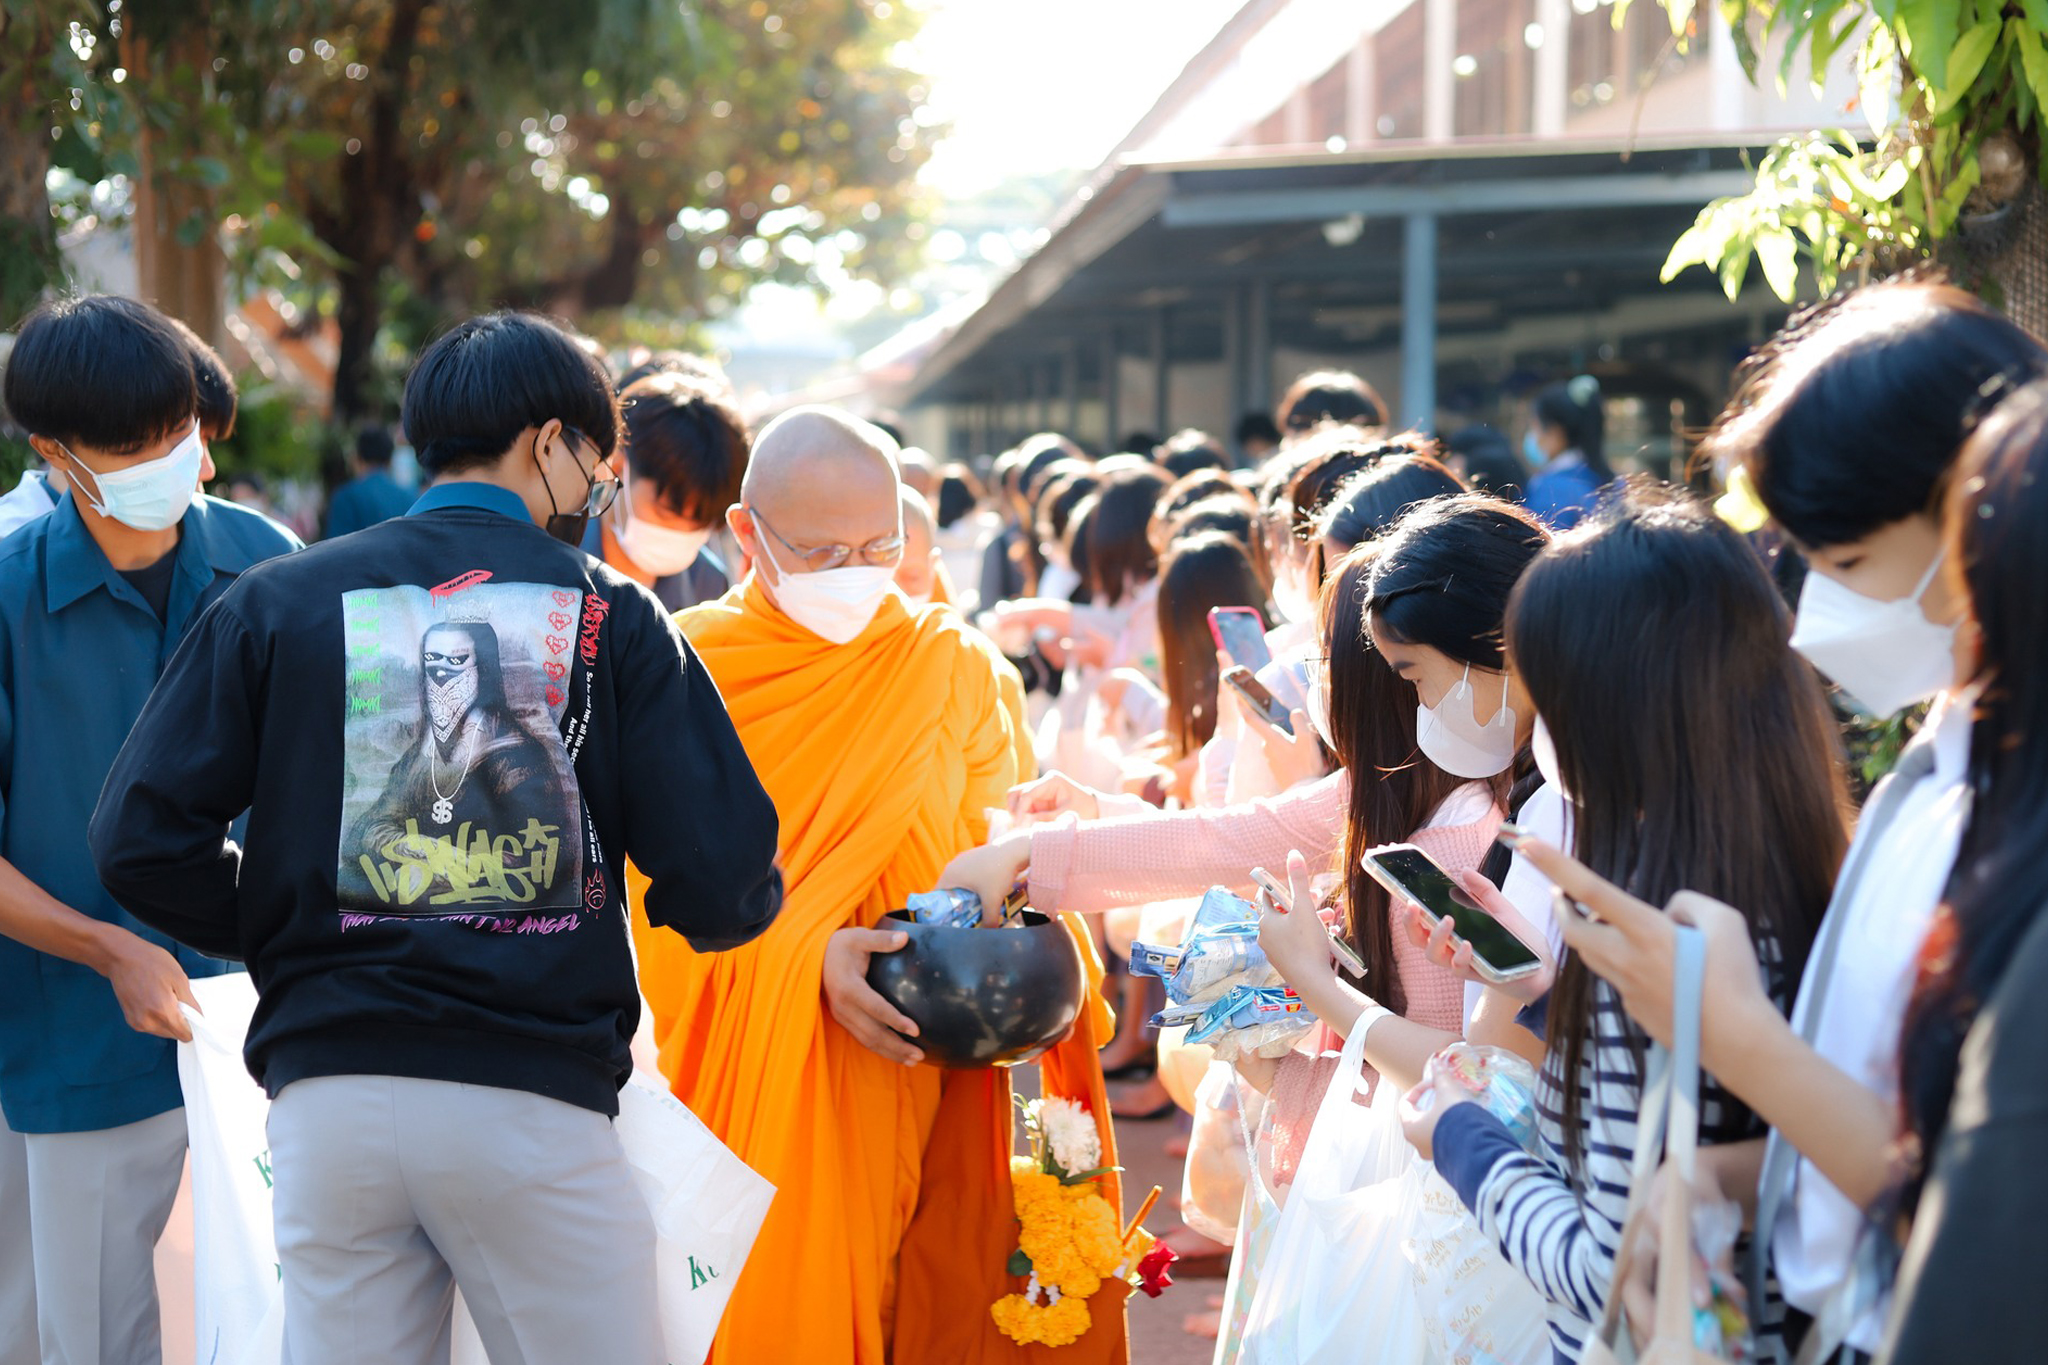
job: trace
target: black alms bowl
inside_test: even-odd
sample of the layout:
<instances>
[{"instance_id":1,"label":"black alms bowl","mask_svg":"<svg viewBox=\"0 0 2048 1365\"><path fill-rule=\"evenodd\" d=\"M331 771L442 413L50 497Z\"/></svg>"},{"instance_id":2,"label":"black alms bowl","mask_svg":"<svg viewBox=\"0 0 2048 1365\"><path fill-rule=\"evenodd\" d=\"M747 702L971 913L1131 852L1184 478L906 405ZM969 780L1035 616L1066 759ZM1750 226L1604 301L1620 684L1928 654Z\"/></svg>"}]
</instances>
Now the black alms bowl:
<instances>
[{"instance_id":1,"label":"black alms bowl","mask_svg":"<svg viewBox=\"0 0 2048 1365\"><path fill-rule=\"evenodd\" d=\"M1066 926L1034 911L1022 912L1023 928L955 928L917 923L900 909L876 927L907 932L910 941L899 951L871 955L867 982L921 1029L913 1041L930 1064L948 1068L1011 1066L1035 1059L1067 1036L1079 1015L1085 991L1081 956Z\"/></svg>"}]
</instances>

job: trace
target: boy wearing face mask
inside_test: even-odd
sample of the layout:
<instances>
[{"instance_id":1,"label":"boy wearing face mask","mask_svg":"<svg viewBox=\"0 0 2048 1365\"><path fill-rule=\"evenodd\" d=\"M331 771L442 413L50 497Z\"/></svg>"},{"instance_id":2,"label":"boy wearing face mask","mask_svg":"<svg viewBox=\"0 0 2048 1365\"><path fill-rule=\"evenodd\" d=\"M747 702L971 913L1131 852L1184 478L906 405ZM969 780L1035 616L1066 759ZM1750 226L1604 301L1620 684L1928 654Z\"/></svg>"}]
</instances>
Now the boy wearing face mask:
<instances>
[{"instance_id":1,"label":"boy wearing face mask","mask_svg":"<svg viewBox=\"0 0 2048 1365\"><path fill-rule=\"evenodd\" d=\"M911 894L933 889L948 858L983 841L988 818L1031 755L1020 680L988 639L950 610L912 610L893 581L905 552L902 499L889 436L834 408L796 408L762 430L730 525L752 571L729 595L680 614L677 620L729 701L739 733L778 810L789 905L756 949L712 958L646 932L636 939L664 1073L683 1102L780 1191L732 1296L709 1360L718 1365L763 1361L904 1362L1013 1359L987 1308L1007 1291L1004 1240L1014 1228L1007 1171L1012 1125L1006 1073L922 1067L915 1026L865 983L869 955L903 948L907 936L876 926ZM1105 1036L1101 1014L1086 1011L1073 1037L1043 1059L1047 1093L1084 1097L1095 1116L1108 1116L1095 1051ZM1121 1315L1099 1313L1095 1330L1067 1351L1078 1364L1123 1359ZM790 1285L802 1285L802 1312L791 1313ZM1104 1165L1114 1164L1112 1135L1104 1129Z\"/></svg>"},{"instance_id":2,"label":"boy wearing face mask","mask_svg":"<svg viewBox=\"0 0 2048 1365\"><path fill-rule=\"evenodd\" d=\"M620 396L626 426L621 490L608 516L593 520L583 542L584 550L646 587L671 611L718 598L731 586L726 567L708 546L727 509L738 500L751 444L745 422L729 400L696 376L665 371L636 381Z\"/></svg>"},{"instance_id":3,"label":"boy wearing face mask","mask_svg":"<svg viewBox=\"0 0 2048 1365\"><path fill-rule=\"evenodd\" d=\"M179 641L246 568L300 547L292 533L251 511L196 493L203 460L193 359L179 330L153 309L124 298L89 296L44 304L23 323L5 375L6 407L70 494L0 548L0 1112L0 1358L74 1362L158 1360L160 1341L152 1255L178 1186L187 1139L173 1040L190 1037L179 1004L192 1000L188 979L228 970L126 913L98 882L86 842L86 825L115 756Z\"/></svg>"},{"instance_id":4,"label":"boy wearing face mask","mask_svg":"<svg viewBox=\"0 0 2048 1365\"><path fill-rule=\"evenodd\" d=\"M111 772L91 829L99 879L140 919L205 952L247 959L261 994L244 1055L273 1100L268 1121L288 1357L299 1363L426 1360L449 1330L449 1284L460 1286L493 1359L569 1360L601 1341L607 1360L660 1360L651 1221L612 1126L640 1008L626 924L625 861L646 874L645 913L708 953L755 938L780 908L773 812L706 673L651 594L575 548L616 487L606 461L619 435L611 380L572 336L543 318L500 313L459 324L423 353L406 385L403 422L435 484L408 513L247 574L201 622L173 661ZM227 839L226 819L248 807L253 825L245 848Z\"/></svg>"}]
</instances>

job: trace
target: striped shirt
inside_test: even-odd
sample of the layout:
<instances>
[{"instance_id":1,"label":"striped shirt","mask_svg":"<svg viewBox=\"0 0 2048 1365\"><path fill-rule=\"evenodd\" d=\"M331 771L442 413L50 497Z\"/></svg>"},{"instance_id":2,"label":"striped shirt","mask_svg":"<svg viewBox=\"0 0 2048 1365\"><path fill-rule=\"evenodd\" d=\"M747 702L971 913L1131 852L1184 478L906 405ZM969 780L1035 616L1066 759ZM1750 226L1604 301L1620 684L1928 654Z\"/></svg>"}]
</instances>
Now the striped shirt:
<instances>
[{"instance_id":1,"label":"striped shirt","mask_svg":"<svg viewBox=\"0 0 2048 1365\"><path fill-rule=\"evenodd\" d=\"M1435 1163L1509 1261L1525 1274L1545 1300L1555 1360L1577 1362L1605 1307L1627 1204L1639 1105L1639 1034L1628 1021L1614 990L1596 979L1590 1045L1583 1050L1579 1076L1580 1161L1575 1168L1567 1165L1560 1102L1560 1051L1551 1050L1537 1104L1545 1154L1528 1154L1493 1115L1477 1104L1454 1105L1440 1121L1434 1139ZM1700 1143L1705 1146L1763 1136L1764 1124L1704 1073L1701 1078Z\"/></svg>"}]
</instances>

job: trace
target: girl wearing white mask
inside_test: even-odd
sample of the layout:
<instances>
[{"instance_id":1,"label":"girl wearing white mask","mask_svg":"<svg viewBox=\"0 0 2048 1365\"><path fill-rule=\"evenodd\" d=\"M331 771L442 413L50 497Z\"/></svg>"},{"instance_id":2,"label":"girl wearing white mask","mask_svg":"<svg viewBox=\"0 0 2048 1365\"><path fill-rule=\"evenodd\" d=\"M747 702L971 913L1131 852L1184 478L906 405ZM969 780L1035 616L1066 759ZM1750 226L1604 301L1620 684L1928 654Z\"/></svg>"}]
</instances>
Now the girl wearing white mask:
<instances>
[{"instance_id":1,"label":"girl wearing white mask","mask_svg":"<svg viewBox=\"0 0 2048 1365\"><path fill-rule=\"evenodd\" d=\"M1741 902L1772 969L1764 992L1782 1008L1810 944L1844 840L1842 787L1830 717L1811 671L1787 648L1786 609L1758 558L1736 532L1681 495L1634 488L1552 545L1522 576L1508 612L1507 641L1517 682L1544 714L1557 787L1570 791L1573 848L1658 904L1685 885ZM1515 1004L1540 1000L1547 1050L1536 1095L1544 1153L1529 1155L1491 1115L1459 1105L1438 1080L1437 1107L1410 1130L1495 1243L1548 1299L1551 1339L1561 1359L1576 1359L1608 1298L1630 1180L1645 1041L1624 1019L1619 997L1569 953L1555 969L1487 993ZM1702 1167L1731 1170L1755 1155L1763 1125L1709 1077L1700 1092ZM1451 931L1428 932L1408 909L1409 941L1428 953L1448 947ZM1752 1308L1759 1325L1775 1321L1759 1301ZM1525 924L1532 948L1551 946Z\"/></svg>"},{"instance_id":2,"label":"girl wearing white mask","mask_svg":"<svg viewBox=\"0 0 2048 1365\"><path fill-rule=\"evenodd\" d=\"M1773 1126L1768 1153L1725 1191L1753 1206L1792 1314L1789 1345L1840 1299L1846 1344L1831 1335L1822 1358L1867 1359L1883 1341L1885 1288L1854 1272L1870 1206L1900 1182L1898 1044L1920 950L1944 893L1970 813L1971 710L1956 569L1942 555L1937 515L1971 419L2003 382L2048 374L2048 353L2023 330L1973 297L1939 283L1903 282L1870 286L1801 315L1758 357L1703 453L1730 470L1735 492L1753 499L1806 554L1809 571L1791 641L1866 710L1882 713L1932 696L1933 710L1886 780L1866 800L1789 1022L1769 1006L1738 910L1703 903L1692 912L1709 934L1707 995L1718 1003L1703 1019L1702 1065ZM1574 930L1574 950L1617 988L1631 1015L1656 1037L1669 1028L1671 939ZM1533 855L1593 905L1626 894L1572 868L1547 837Z\"/></svg>"},{"instance_id":3,"label":"girl wearing white mask","mask_svg":"<svg viewBox=\"0 0 2048 1365\"><path fill-rule=\"evenodd\" d=\"M751 443L745 423L728 399L694 376L664 371L637 381L621 396L626 425L620 493L607 516L591 525L582 548L650 589L672 611L723 595L731 581L724 563L710 547L727 508L737 501Z\"/></svg>"}]
</instances>

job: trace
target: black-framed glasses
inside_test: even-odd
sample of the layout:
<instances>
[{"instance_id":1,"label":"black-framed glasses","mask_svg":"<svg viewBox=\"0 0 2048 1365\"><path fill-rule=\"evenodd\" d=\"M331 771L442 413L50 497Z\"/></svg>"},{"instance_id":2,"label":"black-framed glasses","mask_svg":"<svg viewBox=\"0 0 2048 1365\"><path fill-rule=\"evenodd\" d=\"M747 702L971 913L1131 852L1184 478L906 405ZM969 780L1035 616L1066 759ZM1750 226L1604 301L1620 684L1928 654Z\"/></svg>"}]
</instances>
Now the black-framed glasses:
<instances>
[{"instance_id":1,"label":"black-framed glasses","mask_svg":"<svg viewBox=\"0 0 2048 1365\"><path fill-rule=\"evenodd\" d=\"M565 425L564 429L581 442L587 443L593 450L593 464L585 476L589 483L584 514L593 519L601 517L610 509L619 492L620 480L616 475L606 479L598 479L597 470L606 467L605 458L593 439L578 429Z\"/></svg>"},{"instance_id":2,"label":"black-framed glasses","mask_svg":"<svg viewBox=\"0 0 2048 1365\"><path fill-rule=\"evenodd\" d=\"M892 566L900 562L906 538L900 533L876 539L858 547L836 544L806 548L790 541L773 528L756 508L748 505L747 510L753 519L804 565L807 572L821 572L846 566L857 556L862 564L877 566Z\"/></svg>"}]
</instances>

